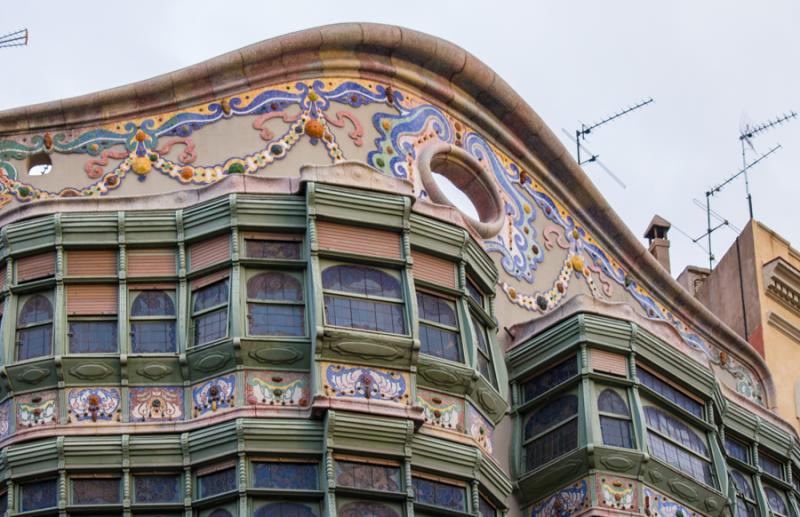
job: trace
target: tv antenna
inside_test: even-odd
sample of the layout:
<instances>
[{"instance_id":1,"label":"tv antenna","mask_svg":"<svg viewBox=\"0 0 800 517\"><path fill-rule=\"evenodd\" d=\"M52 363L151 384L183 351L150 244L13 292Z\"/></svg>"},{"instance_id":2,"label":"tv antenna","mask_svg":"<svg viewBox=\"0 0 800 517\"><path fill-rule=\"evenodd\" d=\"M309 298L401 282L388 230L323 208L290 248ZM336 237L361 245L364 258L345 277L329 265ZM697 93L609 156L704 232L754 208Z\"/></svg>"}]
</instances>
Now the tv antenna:
<instances>
[{"instance_id":1,"label":"tv antenna","mask_svg":"<svg viewBox=\"0 0 800 517\"><path fill-rule=\"evenodd\" d=\"M797 113L791 110L788 114L784 114L752 127L748 123L740 132L739 139L741 143L742 161L746 191L746 198L748 202L749 218L753 219L753 213L752 198L749 187L749 180L747 172L748 167L746 155L746 145L755 151L752 141L754 137L784 123L788 122L797 117Z\"/></svg>"},{"instance_id":2,"label":"tv antenna","mask_svg":"<svg viewBox=\"0 0 800 517\"><path fill-rule=\"evenodd\" d=\"M762 161L781 148L781 144L777 144L764 154L735 173L719 184L705 192L706 199L705 206L707 217L707 231L702 235L692 240L697 244L701 240L707 238L707 244L709 260L709 270L713 269L713 265L715 258L712 249L712 245L711 236L714 231L724 226L731 226L729 222L715 213L711 208L710 202L711 198L740 175L746 175L747 171ZM720 221L716 226L712 227L712 215Z\"/></svg>"},{"instance_id":3,"label":"tv antenna","mask_svg":"<svg viewBox=\"0 0 800 517\"><path fill-rule=\"evenodd\" d=\"M601 162L599 160L599 155L588 149L581 141L585 141L587 136L594 130L612 121L655 101L651 98L649 98L626 108L625 108L590 125L587 125L581 122L581 127L575 130L575 135L574 137L562 128L562 130L567 136L571 140L576 144L576 160L580 166L585 164L594 162L599 166L613 179L623 188L627 186ZM580 154L582 149L589 153L589 158L583 159Z\"/></svg>"},{"instance_id":4,"label":"tv antenna","mask_svg":"<svg viewBox=\"0 0 800 517\"><path fill-rule=\"evenodd\" d=\"M0 48L23 46L26 46L28 42L28 29L26 28L21 30L0 36Z\"/></svg>"}]
</instances>

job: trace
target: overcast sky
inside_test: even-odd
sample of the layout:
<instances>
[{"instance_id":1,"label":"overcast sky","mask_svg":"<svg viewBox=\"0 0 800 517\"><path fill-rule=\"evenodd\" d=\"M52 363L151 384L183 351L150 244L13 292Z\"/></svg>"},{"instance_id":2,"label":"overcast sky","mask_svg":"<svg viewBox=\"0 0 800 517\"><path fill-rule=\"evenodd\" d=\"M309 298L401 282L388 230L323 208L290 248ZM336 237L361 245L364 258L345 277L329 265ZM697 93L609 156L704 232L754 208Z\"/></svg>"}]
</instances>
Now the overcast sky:
<instances>
[{"instance_id":1,"label":"overcast sky","mask_svg":"<svg viewBox=\"0 0 800 517\"><path fill-rule=\"evenodd\" d=\"M704 201L704 192L742 167L738 134L744 122L759 123L791 109L800 111L800 45L798 38L800 3L794 0L756 2L737 0L647 2L637 1L486 2L452 1L359 2L340 0L336 3L244 1L217 2L146 0L125 4L104 1L60 2L53 1L15 2L3 0L0 34L28 26L31 40L27 48L0 49L0 109L64 98L122 85L185 67L248 44L304 28L345 21L371 21L405 26L447 39L472 52L505 78L572 149L560 129L574 130L580 121L588 124L644 98L653 97L656 102L596 131L586 143L628 186L623 190L593 163L584 168L630 228L639 236L656 212L693 237L705 233L705 212L694 206L693 199ZM794 210L800 203L800 119L759 136L753 143L761 154L779 142L784 147L752 170L751 183L756 217L800 247L800 226ZM748 220L744 184L740 178L714 197L712 207L741 229ZM671 233L673 276L688 264L707 265L706 253L674 229ZM724 227L713 234L715 254L720 258L736 235Z\"/></svg>"}]
</instances>

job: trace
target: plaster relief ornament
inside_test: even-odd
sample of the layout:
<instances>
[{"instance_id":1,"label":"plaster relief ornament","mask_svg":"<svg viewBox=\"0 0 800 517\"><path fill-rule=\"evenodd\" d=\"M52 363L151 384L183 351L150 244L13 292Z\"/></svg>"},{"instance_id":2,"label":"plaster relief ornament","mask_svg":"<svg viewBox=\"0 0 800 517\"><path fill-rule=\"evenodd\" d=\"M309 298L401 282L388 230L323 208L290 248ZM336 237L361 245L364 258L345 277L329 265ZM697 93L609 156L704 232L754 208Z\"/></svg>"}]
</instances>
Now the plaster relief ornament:
<instances>
[{"instance_id":1,"label":"plaster relief ornament","mask_svg":"<svg viewBox=\"0 0 800 517\"><path fill-rule=\"evenodd\" d=\"M603 506L624 510L634 510L636 492L634 483L628 480L612 478L599 478L600 491Z\"/></svg>"},{"instance_id":2,"label":"plaster relief ornament","mask_svg":"<svg viewBox=\"0 0 800 517\"><path fill-rule=\"evenodd\" d=\"M57 395L54 391L19 397L16 402L17 408L17 428L19 429L37 426L52 425L56 424L57 406Z\"/></svg>"},{"instance_id":3,"label":"plaster relief ornament","mask_svg":"<svg viewBox=\"0 0 800 517\"><path fill-rule=\"evenodd\" d=\"M132 387L129 392L129 408L131 421L170 421L183 419L184 392L182 387Z\"/></svg>"},{"instance_id":4,"label":"plaster relief ornament","mask_svg":"<svg viewBox=\"0 0 800 517\"><path fill-rule=\"evenodd\" d=\"M67 390L67 402L68 422L90 422L95 423L99 421L109 422L115 420L120 422L121 411L119 390L115 388L80 388Z\"/></svg>"},{"instance_id":5,"label":"plaster relief ornament","mask_svg":"<svg viewBox=\"0 0 800 517\"><path fill-rule=\"evenodd\" d=\"M306 375L286 372L248 372L247 383L247 403L252 404L257 404L275 406L307 406L309 401L308 384L308 379Z\"/></svg>"},{"instance_id":6,"label":"plaster relief ornament","mask_svg":"<svg viewBox=\"0 0 800 517\"><path fill-rule=\"evenodd\" d=\"M417 404L421 406L423 410L423 414L425 423L436 427L460 432L464 432L464 402L460 399L442 394L421 390L417 390Z\"/></svg>"},{"instance_id":7,"label":"plaster relief ornament","mask_svg":"<svg viewBox=\"0 0 800 517\"><path fill-rule=\"evenodd\" d=\"M404 375L397 372L375 368L359 367L348 367L336 364L329 364L325 369L325 377L327 382L324 386L326 396L380 400L408 404L407 381Z\"/></svg>"},{"instance_id":8,"label":"plaster relief ornament","mask_svg":"<svg viewBox=\"0 0 800 517\"><path fill-rule=\"evenodd\" d=\"M467 405L468 415L468 433L479 446L491 456L493 453L493 440L494 426L490 424L488 420L474 407L470 404Z\"/></svg>"},{"instance_id":9,"label":"plaster relief ornament","mask_svg":"<svg viewBox=\"0 0 800 517\"><path fill-rule=\"evenodd\" d=\"M699 514L676 502L671 500L662 494L648 487L643 487L644 499L644 513L649 517L695 517Z\"/></svg>"},{"instance_id":10,"label":"plaster relief ornament","mask_svg":"<svg viewBox=\"0 0 800 517\"><path fill-rule=\"evenodd\" d=\"M219 409L224 408L230 408L234 406L235 390L235 375L232 374L227 376L216 378L199 385L193 389L194 416L197 417L211 412L215 412Z\"/></svg>"},{"instance_id":11,"label":"plaster relief ornament","mask_svg":"<svg viewBox=\"0 0 800 517\"><path fill-rule=\"evenodd\" d=\"M588 484L586 480L581 480L570 486L564 488L532 507L529 517L569 517L579 512L588 506L587 498L589 497Z\"/></svg>"}]
</instances>

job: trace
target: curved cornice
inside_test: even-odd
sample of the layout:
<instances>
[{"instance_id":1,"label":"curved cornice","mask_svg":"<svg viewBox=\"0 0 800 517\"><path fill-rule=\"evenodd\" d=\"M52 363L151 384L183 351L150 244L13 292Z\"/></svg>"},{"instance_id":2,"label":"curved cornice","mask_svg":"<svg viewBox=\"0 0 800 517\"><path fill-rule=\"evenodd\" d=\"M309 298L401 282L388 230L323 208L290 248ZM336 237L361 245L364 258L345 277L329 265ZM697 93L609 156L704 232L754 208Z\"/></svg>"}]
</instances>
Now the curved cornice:
<instances>
[{"instance_id":1,"label":"curved cornice","mask_svg":"<svg viewBox=\"0 0 800 517\"><path fill-rule=\"evenodd\" d=\"M334 74L375 78L385 82L411 86L436 103L460 114L522 161L587 227L594 229L598 239L630 270L635 272L640 283L659 296L674 312L719 346L732 352L758 372L765 386L767 407L774 407L774 385L766 364L756 351L687 292L659 265L622 221L553 133L527 103L501 78L485 64L458 46L438 38L404 28L370 23L348 23L310 29L267 40L178 71L137 83L83 96L0 112L0 136L84 126L178 109L213 100L244 90L287 80Z\"/></svg>"}]
</instances>

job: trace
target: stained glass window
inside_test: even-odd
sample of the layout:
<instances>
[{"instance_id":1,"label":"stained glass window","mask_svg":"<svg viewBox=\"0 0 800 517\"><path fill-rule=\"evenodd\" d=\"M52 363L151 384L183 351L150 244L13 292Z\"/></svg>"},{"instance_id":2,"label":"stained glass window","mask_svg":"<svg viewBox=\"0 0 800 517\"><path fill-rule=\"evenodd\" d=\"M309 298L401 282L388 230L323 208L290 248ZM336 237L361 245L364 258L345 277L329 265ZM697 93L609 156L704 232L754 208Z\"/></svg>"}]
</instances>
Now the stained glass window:
<instances>
[{"instance_id":1,"label":"stained glass window","mask_svg":"<svg viewBox=\"0 0 800 517\"><path fill-rule=\"evenodd\" d=\"M276 240L245 239L245 251L247 257L278 260L300 260L302 246L301 241Z\"/></svg>"},{"instance_id":2,"label":"stained glass window","mask_svg":"<svg viewBox=\"0 0 800 517\"><path fill-rule=\"evenodd\" d=\"M237 489L236 467L232 467L203 475L197 477L199 489L199 494L200 498L205 498L226 492L233 491Z\"/></svg>"},{"instance_id":3,"label":"stained glass window","mask_svg":"<svg viewBox=\"0 0 800 517\"><path fill-rule=\"evenodd\" d=\"M710 486L713 486L713 479L708 450L704 440L698 434L677 418L661 410L647 405L644 409L648 430L648 445L652 455L679 470Z\"/></svg>"},{"instance_id":4,"label":"stained glass window","mask_svg":"<svg viewBox=\"0 0 800 517\"><path fill-rule=\"evenodd\" d=\"M471 315L472 327L477 350L476 363L478 370L494 387L497 387L497 382L495 370L492 358L492 353L489 345L488 332L486 326L481 322L476 314L472 310Z\"/></svg>"},{"instance_id":5,"label":"stained glass window","mask_svg":"<svg viewBox=\"0 0 800 517\"><path fill-rule=\"evenodd\" d=\"M130 316L131 324L131 344L133 353L176 353L176 335L175 326L176 310L171 294L164 291L142 291L134 295Z\"/></svg>"},{"instance_id":6,"label":"stained glass window","mask_svg":"<svg viewBox=\"0 0 800 517\"><path fill-rule=\"evenodd\" d=\"M578 374L577 362L574 356L552 367L551 367L526 381L522 385L522 394L523 402L531 400L574 377Z\"/></svg>"},{"instance_id":7,"label":"stained glass window","mask_svg":"<svg viewBox=\"0 0 800 517\"><path fill-rule=\"evenodd\" d=\"M400 517L400 515L396 510L389 506L381 503L371 502L365 502L360 501L343 504L337 511L339 517Z\"/></svg>"},{"instance_id":8,"label":"stained glass window","mask_svg":"<svg viewBox=\"0 0 800 517\"><path fill-rule=\"evenodd\" d=\"M209 513L209 517L233 517L233 516L228 510L222 509L215 509L210 515Z\"/></svg>"},{"instance_id":9,"label":"stained glass window","mask_svg":"<svg viewBox=\"0 0 800 517\"><path fill-rule=\"evenodd\" d=\"M485 498L481 495L479 498L479 506L478 511L479 517L497 517L497 511L493 505Z\"/></svg>"},{"instance_id":10,"label":"stained glass window","mask_svg":"<svg viewBox=\"0 0 800 517\"><path fill-rule=\"evenodd\" d=\"M605 389L600 394L598 398L598 407L603 443L607 445L625 448L633 448L632 427L630 419L630 413L627 405L620 395L611 389Z\"/></svg>"},{"instance_id":11,"label":"stained glass window","mask_svg":"<svg viewBox=\"0 0 800 517\"><path fill-rule=\"evenodd\" d=\"M317 513L305 505L297 503L283 502L279 502L275 503L271 503L261 507L254 512L254 517L316 517Z\"/></svg>"},{"instance_id":12,"label":"stained glass window","mask_svg":"<svg viewBox=\"0 0 800 517\"><path fill-rule=\"evenodd\" d=\"M703 405L669 384L640 367L637 371L637 376L640 382L645 386L670 401L681 407L697 417L702 419L703 411Z\"/></svg>"},{"instance_id":13,"label":"stained glass window","mask_svg":"<svg viewBox=\"0 0 800 517\"><path fill-rule=\"evenodd\" d=\"M16 338L17 346L17 360L23 360L52 354L52 332L53 312L52 305L47 296L39 294L31 296L23 303L19 313Z\"/></svg>"},{"instance_id":14,"label":"stained glass window","mask_svg":"<svg viewBox=\"0 0 800 517\"><path fill-rule=\"evenodd\" d=\"M783 495L773 488L768 486L764 486L764 492L766 496L769 507L775 513L782 516L788 516L789 514L786 501Z\"/></svg>"},{"instance_id":15,"label":"stained glass window","mask_svg":"<svg viewBox=\"0 0 800 517\"><path fill-rule=\"evenodd\" d=\"M466 489L465 487L414 476L412 479L414 488L415 500L418 503L442 507L457 511L466 512Z\"/></svg>"},{"instance_id":16,"label":"stained glass window","mask_svg":"<svg viewBox=\"0 0 800 517\"><path fill-rule=\"evenodd\" d=\"M72 500L72 504L77 505L86 505L117 504L121 502L120 483L120 478L70 478Z\"/></svg>"},{"instance_id":17,"label":"stained glass window","mask_svg":"<svg viewBox=\"0 0 800 517\"><path fill-rule=\"evenodd\" d=\"M756 517L758 514L754 494L749 476L733 468L730 472L731 479L736 492L736 506L734 510L734 517Z\"/></svg>"},{"instance_id":18,"label":"stained glass window","mask_svg":"<svg viewBox=\"0 0 800 517\"><path fill-rule=\"evenodd\" d=\"M417 292L417 302L420 323L419 325L421 345L421 352L430 355L458 362L463 362L457 317L454 303L445 299L425 293Z\"/></svg>"},{"instance_id":19,"label":"stained glass window","mask_svg":"<svg viewBox=\"0 0 800 517\"><path fill-rule=\"evenodd\" d=\"M730 457L734 458L746 463L750 463L748 451L748 447L740 442L734 439L729 436L725 436L725 449Z\"/></svg>"},{"instance_id":20,"label":"stained glass window","mask_svg":"<svg viewBox=\"0 0 800 517\"><path fill-rule=\"evenodd\" d=\"M101 320L77 320L69 319L69 349L70 353L113 353L117 351L117 323L116 319Z\"/></svg>"},{"instance_id":21,"label":"stained glass window","mask_svg":"<svg viewBox=\"0 0 800 517\"><path fill-rule=\"evenodd\" d=\"M483 309L483 296L479 289L468 279L466 284L468 296L479 306Z\"/></svg>"},{"instance_id":22,"label":"stained glass window","mask_svg":"<svg viewBox=\"0 0 800 517\"><path fill-rule=\"evenodd\" d=\"M326 292L324 300L326 322L330 325L405 335L406 330L400 282L388 273L373 268L357 266L337 265L324 270L322 276L323 288Z\"/></svg>"},{"instance_id":23,"label":"stained glass window","mask_svg":"<svg viewBox=\"0 0 800 517\"><path fill-rule=\"evenodd\" d=\"M576 448L578 437L578 397L572 394L568 394L547 402L532 413L525 423L523 435L523 443L525 451L525 463L528 470L536 468Z\"/></svg>"},{"instance_id":24,"label":"stained glass window","mask_svg":"<svg viewBox=\"0 0 800 517\"><path fill-rule=\"evenodd\" d=\"M248 334L253 335L296 336L305 336L303 293L303 289L301 281L291 274L279 272L264 272L250 278L247 283L248 323Z\"/></svg>"},{"instance_id":25,"label":"stained glass window","mask_svg":"<svg viewBox=\"0 0 800 517\"><path fill-rule=\"evenodd\" d=\"M256 488L307 490L316 490L318 487L317 465L310 463L270 462L253 462L253 483Z\"/></svg>"},{"instance_id":26,"label":"stained glass window","mask_svg":"<svg viewBox=\"0 0 800 517\"><path fill-rule=\"evenodd\" d=\"M194 346L199 346L227 336L227 310L229 286L227 278L195 291L193 295L193 310L192 321L194 328Z\"/></svg>"},{"instance_id":27,"label":"stained glass window","mask_svg":"<svg viewBox=\"0 0 800 517\"><path fill-rule=\"evenodd\" d=\"M181 475L134 475L134 499L136 503L177 503L182 501L183 497L181 489Z\"/></svg>"},{"instance_id":28,"label":"stained glass window","mask_svg":"<svg viewBox=\"0 0 800 517\"><path fill-rule=\"evenodd\" d=\"M780 479L783 479L783 470L781 462L780 462L769 455L759 450L759 464L765 473L766 473Z\"/></svg>"},{"instance_id":29,"label":"stained glass window","mask_svg":"<svg viewBox=\"0 0 800 517\"><path fill-rule=\"evenodd\" d=\"M45 480L24 483L20 485L20 511L30 511L58 506L58 480L54 478Z\"/></svg>"},{"instance_id":30,"label":"stained glass window","mask_svg":"<svg viewBox=\"0 0 800 517\"><path fill-rule=\"evenodd\" d=\"M336 484L345 487L382 491L397 492L401 490L400 475L400 469L398 466L374 464L346 461L336 461Z\"/></svg>"}]
</instances>

